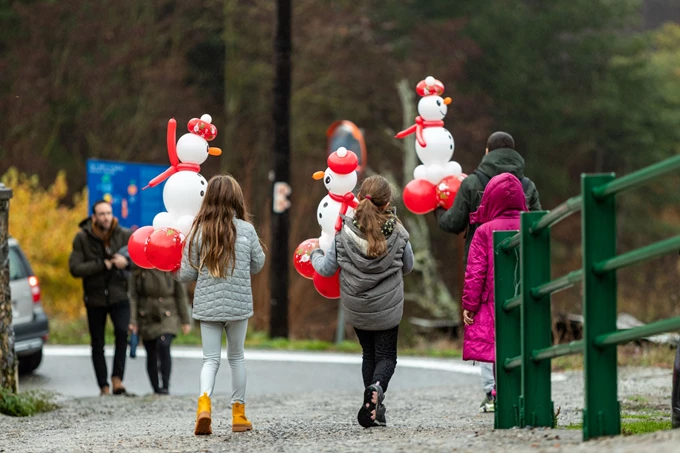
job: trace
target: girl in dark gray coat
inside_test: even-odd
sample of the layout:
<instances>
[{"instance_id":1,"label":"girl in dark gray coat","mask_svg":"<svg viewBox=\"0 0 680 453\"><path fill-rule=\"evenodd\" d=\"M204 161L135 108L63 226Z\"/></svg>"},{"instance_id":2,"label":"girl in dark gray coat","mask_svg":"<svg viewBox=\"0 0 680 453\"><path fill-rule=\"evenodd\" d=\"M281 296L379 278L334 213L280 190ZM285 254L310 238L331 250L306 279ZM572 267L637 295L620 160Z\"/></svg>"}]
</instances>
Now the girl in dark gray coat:
<instances>
[{"instance_id":1,"label":"girl in dark gray coat","mask_svg":"<svg viewBox=\"0 0 680 453\"><path fill-rule=\"evenodd\" d=\"M413 255L408 233L399 221L391 205L392 191L388 181L380 176L371 176L363 181L358 196L359 204L354 213L354 218L344 217L342 230L336 235L334 243L325 255L321 249L314 250L311 257L314 269L322 276L332 276L340 268L340 298L345 319L354 328L363 350L362 373L365 387L364 400L358 415L358 422L365 427L385 425L384 393L396 368L398 328L402 317L404 299L403 276L413 269Z\"/></svg>"}]
</instances>

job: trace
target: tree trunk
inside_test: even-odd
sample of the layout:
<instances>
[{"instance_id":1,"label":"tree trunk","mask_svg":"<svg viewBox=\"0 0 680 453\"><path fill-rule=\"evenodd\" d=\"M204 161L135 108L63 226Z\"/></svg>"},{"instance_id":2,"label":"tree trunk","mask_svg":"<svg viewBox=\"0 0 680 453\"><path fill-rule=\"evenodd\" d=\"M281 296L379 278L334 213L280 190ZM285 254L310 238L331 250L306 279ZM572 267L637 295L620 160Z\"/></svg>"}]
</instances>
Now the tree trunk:
<instances>
[{"instance_id":1,"label":"tree trunk","mask_svg":"<svg viewBox=\"0 0 680 453\"><path fill-rule=\"evenodd\" d=\"M12 196L12 191L0 182L0 387L9 389L13 393L18 392L17 362L14 350L14 333L12 325L12 312L11 295L9 283L8 238L9 201Z\"/></svg>"}]
</instances>

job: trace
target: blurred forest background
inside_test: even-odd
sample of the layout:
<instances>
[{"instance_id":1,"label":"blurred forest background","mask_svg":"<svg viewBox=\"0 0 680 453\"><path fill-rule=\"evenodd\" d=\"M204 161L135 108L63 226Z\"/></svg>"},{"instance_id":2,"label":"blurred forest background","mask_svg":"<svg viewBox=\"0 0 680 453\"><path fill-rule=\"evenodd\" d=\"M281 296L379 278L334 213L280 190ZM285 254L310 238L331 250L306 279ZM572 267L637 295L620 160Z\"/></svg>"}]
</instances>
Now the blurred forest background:
<instances>
[{"instance_id":1,"label":"blurred forest background","mask_svg":"<svg viewBox=\"0 0 680 453\"><path fill-rule=\"evenodd\" d=\"M189 119L209 112L220 133L213 143L225 150L221 157L212 157L201 167L204 177L229 171L243 184L258 230L265 242L288 239L291 253L302 240L319 235L314 212L326 189L310 177L314 171L325 169L326 128L337 119L351 120L364 130L371 171L403 178L403 144L391 137L402 128L404 108L396 85L404 80L412 90L412 108L416 105L415 84L431 74L443 82L452 101L445 123L457 142L454 158L470 174L483 156L487 135L496 130L510 131L527 163L526 174L536 182L544 209L550 209L579 191L581 172L616 172L619 176L678 153L680 139L680 0L293 0L292 175L291 237L270 238L272 136L274 0L97 0L0 0L0 176L15 192L10 215L10 234L18 238L41 281L46 309L54 318L76 319L83 316L80 282L68 275L67 260L78 221L88 215L85 190L87 158L167 164L165 135L168 118L176 117L181 130ZM680 228L679 176L671 176L646 189L619 197L619 247L622 252L670 236ZM620 308L645 321L680 313L677 255L620 272ZM333 339L338 302L324 299L290 267L290 337ZM459 297L457 239L438 230L433 216L426 216L429 245L449 298L441 296L447 306L407 303L407 316L454 318ZM580 267L580 218L576 216L554 229L552 274L557 276ZM268 266L255 280L256 311L254 328L267 330L269 314L269 273L278 271ZM579 288L555 295L557 312L581 313ZM406 279L409 289L422 284L424 276L418 272ZM402 217L412 216L401 206Z\"/></svg>"}]
</instances>

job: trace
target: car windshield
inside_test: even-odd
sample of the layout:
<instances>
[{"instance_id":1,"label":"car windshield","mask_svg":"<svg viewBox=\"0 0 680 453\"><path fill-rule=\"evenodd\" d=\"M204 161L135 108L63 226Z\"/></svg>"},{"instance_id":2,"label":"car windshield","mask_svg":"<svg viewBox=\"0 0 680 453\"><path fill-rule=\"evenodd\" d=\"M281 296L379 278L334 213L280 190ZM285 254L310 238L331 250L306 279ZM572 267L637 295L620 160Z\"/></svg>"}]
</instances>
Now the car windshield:
<instances>
[{"instance_id":1,"label":"car windshield","mask_svg":"<svg viewBox=\"0 0 680 453\"><path fill-rule=\"evenodd\" d=\"M25 265L18 251L15 247L9 247L9 267L10 281L28 278L29 276Z\"/></svg>"}]
</instances>

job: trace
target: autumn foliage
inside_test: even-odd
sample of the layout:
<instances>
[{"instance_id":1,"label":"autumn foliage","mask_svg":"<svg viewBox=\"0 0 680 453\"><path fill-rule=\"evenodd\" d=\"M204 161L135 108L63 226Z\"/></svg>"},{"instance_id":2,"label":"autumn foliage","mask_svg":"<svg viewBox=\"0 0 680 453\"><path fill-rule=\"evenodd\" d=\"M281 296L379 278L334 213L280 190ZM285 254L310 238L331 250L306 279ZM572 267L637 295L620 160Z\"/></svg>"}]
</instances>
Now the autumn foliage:
<instances>
[{"instance_id":1,"label":"autumn foliage","mask_svg":"<svg viewBox=\"0 0 680 453\"><path fill-rule=\"evenodd\" d=\"M14 167L2 176L2 182L13 190L13 197L10 201L9 228L10 235L18 240L32 267L40 282L43 305L48 315L70 319L74 319L84 315L81 281L70 276L68 269L68 261L72 246L72 241L78 230L78 224L88 214L87 197L84 191L76 195L73 200L65 200L68 189L65 171L59 172L55 180L46 189L36 176L31 176L18 172ZM65 201L73 201L66 205Z\"/></svg>"}]
</instances>

